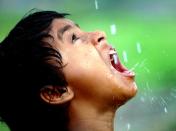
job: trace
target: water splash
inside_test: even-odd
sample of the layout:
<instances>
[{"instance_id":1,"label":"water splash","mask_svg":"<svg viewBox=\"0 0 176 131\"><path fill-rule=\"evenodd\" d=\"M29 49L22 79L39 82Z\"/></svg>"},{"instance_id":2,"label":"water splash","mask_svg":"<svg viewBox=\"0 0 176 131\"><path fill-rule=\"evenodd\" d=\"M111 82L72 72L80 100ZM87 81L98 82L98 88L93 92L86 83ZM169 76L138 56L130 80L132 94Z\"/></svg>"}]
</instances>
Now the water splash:
<instances>
[{"instance_id":1,"label":"water splash","mask_svg":"<svg viewBox=\"0 0 176 131\"><path fill-rule=\"evenodd\" d=\"M142 66L143 68L146 61L146 60L145 58L142 62L138 62L135 64L134 64L130 70L133 71L138 67L142 68Z\"/></svg>"},{"instance_id":2,"label":"water splash","mask_svg":"<svg viewBox=\"0 0 176 131\"><path fill-rule=\"evenodd\" d=\"M138 62L135 64L134 65L130 70L132 71L136 69L137 67L142 68L148 73L150 73L150 69L149 68L145 66L145 64L147 60L148 59L145 59L140 62Z\"/></svg>"},{"instance_id":3,"label":"water splash","mask_svg":"<svg viewBox=\"0 0 176 131\"><path fill-rule=\"evenodd\" d=\"M114 35L116 34L116 26L117 25L113 24L110 26L111 34Z\"/></svg>"},{"instance_id":4,"label":"water splash","mask_svg":"<svg viewBox=\"0 0 176 131\"><path fill-rule=\"evenodd\" d=\"M130 70L131 71L135 70L136 68L137 66L138 68L139 63L139 62L135 64Z\"/></svg>"},{"instance_id":5,"label":"water splash","mask_svg":"<svg viewBox=\"0 0 176 131\"><path fill-rule=\"evenodd\" d=\"M139 66L140 68L144 67L147 60L148 59L144 59L140 64Z\"/></svg>"},{"instance_id":6,"label":"water splash","mask_svg":"<svg viewBox=\"0 0 176 131\"><path fill-rule=\"evenodd\" d=\"M125 61L127 63L128 62L127 53L124 49L123 54L124 63Z\"/></svg>"},{"instance_id":7,"label":"water splash","mask_svg":"<svg viewBox=\"0 0 176 131\"><path fill-rule=\"evenodd\" d=\"M136 43L137 51L140 55L142 51L141 48L141 44L138 42Z\"/></svg>"},{"instance_id":8,"label":"water splash","mask_svg":"<svg viewBox=\"0 0 176 131\"><path fill-rule=\"evenodd\" d=\"M98 5L98 1L96 0L95 1L95 9L98 10L99 9Z\"/></svg>"}]
</instances>

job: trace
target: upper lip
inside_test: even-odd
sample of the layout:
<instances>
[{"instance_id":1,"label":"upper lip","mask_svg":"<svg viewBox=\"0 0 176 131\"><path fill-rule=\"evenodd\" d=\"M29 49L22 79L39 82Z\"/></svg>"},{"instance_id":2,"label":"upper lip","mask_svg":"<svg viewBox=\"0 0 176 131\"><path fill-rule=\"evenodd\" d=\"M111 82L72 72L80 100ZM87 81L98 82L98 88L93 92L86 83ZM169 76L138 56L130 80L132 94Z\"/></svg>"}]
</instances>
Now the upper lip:
<instances>
[{"instance_id":1,"label":"upper lip","mask_svg":"<svg viewBox=\"0 0 176 131\"><path fill-rule=\"evenodd\" d=\"M116 49L110 49L109 54L109 55L112 54L116 54L118 53L114 50Z\"/></svg>"}]
</instances>

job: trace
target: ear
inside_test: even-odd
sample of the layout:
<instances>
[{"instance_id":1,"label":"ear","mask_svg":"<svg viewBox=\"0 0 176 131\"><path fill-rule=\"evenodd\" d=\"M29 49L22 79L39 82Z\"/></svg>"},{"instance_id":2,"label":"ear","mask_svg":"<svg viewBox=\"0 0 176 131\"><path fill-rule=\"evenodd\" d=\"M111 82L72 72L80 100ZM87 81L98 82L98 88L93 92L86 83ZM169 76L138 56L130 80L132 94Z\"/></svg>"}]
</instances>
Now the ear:
<instances>
[{"instance_id":1,"label":"ear","mask_svg":"<svg viewBox=\"0 0 176 131\"><path fill-rule=\"evenodd\" d=\"M69 86L65 87L54 86L52 85L46 85L48 86L44 86L40 91L40 96L43 101L49 104L62 104L67 102L73 99L74 95L73 91L72 90Z\"/></svg>"}]
</instances>

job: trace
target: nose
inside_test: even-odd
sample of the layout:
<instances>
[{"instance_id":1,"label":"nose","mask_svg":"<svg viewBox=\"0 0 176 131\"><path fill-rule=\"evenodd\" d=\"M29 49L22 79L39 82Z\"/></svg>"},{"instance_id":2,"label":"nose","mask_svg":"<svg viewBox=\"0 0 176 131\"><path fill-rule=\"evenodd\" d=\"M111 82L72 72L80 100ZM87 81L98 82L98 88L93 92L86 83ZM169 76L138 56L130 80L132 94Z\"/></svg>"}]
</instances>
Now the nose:
<instances>
[{"instance_id":1,"label":"nose","mask_svg":"<svg viewBox=\"0 0 176 131\"><path fill-rule=\"evenodd\" d=\"M92 39L91 37L92 41L92 43L95 45L97 45L103 42L106 42L106 36L105 32L101 31L94 31L96 32L92 32L91 35Z\"/></svg>"}]
</instances>

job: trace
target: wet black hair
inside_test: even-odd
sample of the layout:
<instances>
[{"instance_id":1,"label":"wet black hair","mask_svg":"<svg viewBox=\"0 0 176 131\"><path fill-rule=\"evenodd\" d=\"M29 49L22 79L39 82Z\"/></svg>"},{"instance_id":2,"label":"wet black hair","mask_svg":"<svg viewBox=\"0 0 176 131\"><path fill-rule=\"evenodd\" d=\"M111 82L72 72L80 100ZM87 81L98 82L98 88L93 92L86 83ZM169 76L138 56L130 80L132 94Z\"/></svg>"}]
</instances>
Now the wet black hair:
<instances>
[{"instance_id":1,"label":"wet black hair","mask_svg":"<svg viewBox=\"0 0 176 131\"><path fill-rule=\"evenodd\" d=\"M53 131L57 130L62 131L66 131L68 118L66 109L67 105L59 106L46 104L42 102L39 96L39 92L42 87L46 85L58 85L61 87L66 87L67 85L62 69L64 68L62 61L62 57L59 51L53 48L52 43L47 43L44 38L53 39L49 32L51 28L51 24L54 19L61 19L68 15L67 13L59 13L55 11L37 11L32 13L31 13L21 19L16 25L9 33L5 39L0 43L0 116L5 123L10 127L11 131L26 131L30 130L49 131ZM46 61L52 61L56 64L50 64Z\"/></svg>"}]
</instances>

